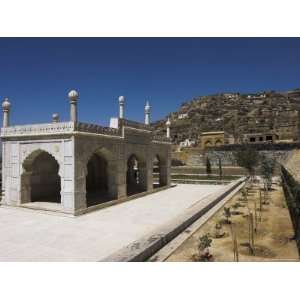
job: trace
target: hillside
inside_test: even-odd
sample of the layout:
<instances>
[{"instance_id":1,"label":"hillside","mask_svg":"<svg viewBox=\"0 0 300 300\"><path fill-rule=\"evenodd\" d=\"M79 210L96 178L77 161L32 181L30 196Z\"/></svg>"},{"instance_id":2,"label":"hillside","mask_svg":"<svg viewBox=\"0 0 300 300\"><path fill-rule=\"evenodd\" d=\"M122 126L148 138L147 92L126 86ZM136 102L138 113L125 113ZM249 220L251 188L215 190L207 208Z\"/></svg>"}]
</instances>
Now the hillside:
<instances>
[{"instance_id":1,"label":"hillside","mask_svg":"<svg viewBox=\"0 0 300 300\"><path fill-rule=\"evenodd\" d=\"M165 122L169 116L172 122L171 131L171 135L174 142L178 143L188 138L198 142L201 132L224 130L227 135L232 135L237 142L244 133L257 133L272 132L277 133L280 139L296 139L298 135L298 110L300 110L300 89L296 89L288 92L278 92L272 91L253 94L227 93L205 96L198 96L189 101L183 103L178 111L170 113L165 119L155 122L153 125L157 134L161 135L165 134Z\"/></svg>"}]
</instances>

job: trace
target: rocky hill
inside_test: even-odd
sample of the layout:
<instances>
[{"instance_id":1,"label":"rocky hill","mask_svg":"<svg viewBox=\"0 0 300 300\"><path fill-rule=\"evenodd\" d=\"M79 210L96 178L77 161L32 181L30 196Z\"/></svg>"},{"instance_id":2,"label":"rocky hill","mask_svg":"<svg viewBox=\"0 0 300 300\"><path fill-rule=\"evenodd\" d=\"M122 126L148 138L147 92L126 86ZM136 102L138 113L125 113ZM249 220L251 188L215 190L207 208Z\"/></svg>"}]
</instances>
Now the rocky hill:
<instances>
[{"instance_id":1,"label":"rocky hill","mask_svg":"<svg viewBox=\"0 0 300 300\"><path fill-rule=\"evenodd\" d=\"M178 111L170 113L165 119L158 121L153 124L157 134L161 135L165 134L165 122L169 116L172 122L171 131L171 135L174 142L178 143L188 138L197 141L199 140L201 132L225 130L226 134L234 137L237 142L244 133L257 133L272 132L279 135L279 139L290 139L295 140L298 136L298 124L300 105L300 89L296 89L288 92L278 92L272 91L253 94L227 93L196 97L182 104Z\"/></svg>"}]
</instances>

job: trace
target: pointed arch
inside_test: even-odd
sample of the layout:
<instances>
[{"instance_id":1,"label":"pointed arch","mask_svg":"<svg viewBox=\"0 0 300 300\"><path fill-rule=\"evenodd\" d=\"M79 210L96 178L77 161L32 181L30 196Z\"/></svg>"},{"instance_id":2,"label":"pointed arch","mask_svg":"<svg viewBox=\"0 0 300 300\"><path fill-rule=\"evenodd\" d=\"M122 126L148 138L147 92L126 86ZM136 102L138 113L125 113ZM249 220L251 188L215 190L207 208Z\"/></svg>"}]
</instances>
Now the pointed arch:
<instances>
[{"instance_id":1,"label":"pointed arch","mask_svg":"<svg viewBox=\"0 0 300 300\"><path fill-rule=\"evenodd\" d=\"M205 147L205 148L213 146L212 145L212 144L211 140L209 140L205 141L205 145L204 143Z\"/></svg>"},{"instance_id":2,"label":"pointed arch","mask_svg":"<svg viewBox=\"0 0 300 300\"><path fill-rule=\"evenodd\" d=\"M41 149L37 149L29 154L23 161L22 165L23 171L21 175L21 203L32 202L48 202L61 203L61 178L59 174L60 167L59 163L53 155L46 151Z\"/></svg>"},{"instance_id":3,"label":"pointed arch","mask_svg":"<svg viewBox=\"0 0 300 300\"><path fill-rule=\"evenodd\" d=\"M116 192L116 168L115 163L113 159L113 155L111 151L104 147L99 147L89 154L86 160L85 169L85 177L86 199L87 208L88 207L100 204L114 199L117 197Z\"/></svg>"},{"instance_id":4,"label":"pointed arch","mask_svg":"<svg viewBox=\"0 0 300 300\"><path fill-rule=\"evenodd\" d=\"M128 156L127 163L126 179L127 193L128 196L143 192L147 190L147 173L146 162L142 160L139 156L134 153L133 153Z\"/></svg>"},{"instance_id":5,"label":"pointed arch","mask_svg":"<svg viewBox=\"0 0 300 300\"><path fill-rule=\"evenodd\" d=\"M222 141L223 140L217 139L215 142L215 146L221 146L223 144Z\"/></svg>"}]
</instances>

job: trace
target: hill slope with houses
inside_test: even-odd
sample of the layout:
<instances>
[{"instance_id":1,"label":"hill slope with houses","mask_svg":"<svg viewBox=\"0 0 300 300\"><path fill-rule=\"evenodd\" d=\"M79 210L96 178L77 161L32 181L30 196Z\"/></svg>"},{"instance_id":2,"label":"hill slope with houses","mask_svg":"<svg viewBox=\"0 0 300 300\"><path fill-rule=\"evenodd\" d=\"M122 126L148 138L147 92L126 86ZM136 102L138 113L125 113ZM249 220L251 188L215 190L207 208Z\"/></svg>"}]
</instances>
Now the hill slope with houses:
<instances>
[{"instance_id":1,"label":"hill slope with houses","mask_svg":"<svg viewBox=\"0 0 300 300\"><path fill-rule=\"evenodd\" d=\"M225 135L230 136L235 143L242 142L244 134L259 133L272 133L277 135L279 140L291 141L298 140L299 133L300 107L300 88L291 91L283 92L270 91L251 94L227 93L196 97L182 104L178 111L170 113L165 119L156 122L152 124L155 129L157 135L165 135L165 123L168 117L171 119L171 136L174 143L178 144L187 139L194 141L197 145L202 132L221 131L225 131Z\"/></svg>"}]
</instances>

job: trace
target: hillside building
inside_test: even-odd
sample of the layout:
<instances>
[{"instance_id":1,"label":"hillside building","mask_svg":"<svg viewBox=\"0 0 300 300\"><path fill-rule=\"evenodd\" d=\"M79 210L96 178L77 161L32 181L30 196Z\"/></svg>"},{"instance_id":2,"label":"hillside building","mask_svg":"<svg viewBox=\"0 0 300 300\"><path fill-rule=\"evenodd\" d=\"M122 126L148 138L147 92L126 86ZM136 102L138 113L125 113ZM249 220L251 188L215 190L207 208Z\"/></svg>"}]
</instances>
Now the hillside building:
<instances>
[{"instance_id":1,"label":"hillside building","mask_svg":"<svg viewBox=\"0 0 300 300\"><path fill-rule=\"evenodd\" d=\"M217 147L223 145L224 145L224 141L225 139L224 135L224 131L217 131L213 132L202 132L200 136L200 141L201 149L204 150L211 147Z\"/></svg>"}]
</instances>

